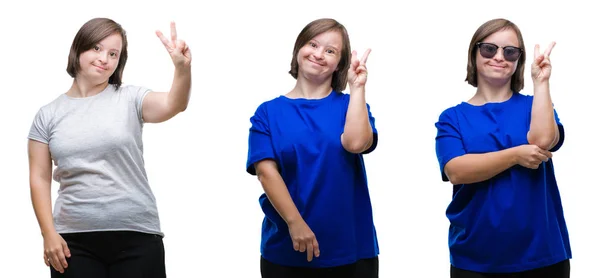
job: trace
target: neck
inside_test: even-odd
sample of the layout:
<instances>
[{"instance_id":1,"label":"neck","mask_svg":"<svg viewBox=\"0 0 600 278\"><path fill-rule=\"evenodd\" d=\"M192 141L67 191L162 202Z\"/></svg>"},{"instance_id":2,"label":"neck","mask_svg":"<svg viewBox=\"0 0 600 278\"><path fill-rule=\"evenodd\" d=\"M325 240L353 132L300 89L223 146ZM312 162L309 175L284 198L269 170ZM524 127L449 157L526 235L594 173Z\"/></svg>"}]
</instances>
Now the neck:
<instances>
[{"instance_id":1,"label":"neck","mask_svg":"<svg viewBox=\"0 0 600 278\"><path fill-rule=\"evenodd\" d=\"M109 85L107 81L98 84L94 84L82 78L74 78L73 82L71 87L67 93L67 95L72 97L81 98L90 97L96 95L101 92Z\"/></svg>"},{"instance_id":2,"label":"neck","mask_svg":"<svg viewBox=\"0 0 600 278\"><path fill-rule=\"evenodd\" d=\"M512 96L511 83L510 81L498 84L495 84L479 79L477 90L475 96L469 100L469 103L477 105L493 102L502 102L508 100Z\"/></svg>"},{"instance_id":3,"label":"neck","mask_svg":"<svg viewBox=\"0 0 600 278\"><path fill-rule=\"evenodd\" d=\"M295 98L315 99L319 99L323 98L327 96L331 93L332 89L331 84L331 76L325 80L316 81L312 81L300 76L299 73L295 87L287 95L288 97Z\"/></svg>"}]
</instances>

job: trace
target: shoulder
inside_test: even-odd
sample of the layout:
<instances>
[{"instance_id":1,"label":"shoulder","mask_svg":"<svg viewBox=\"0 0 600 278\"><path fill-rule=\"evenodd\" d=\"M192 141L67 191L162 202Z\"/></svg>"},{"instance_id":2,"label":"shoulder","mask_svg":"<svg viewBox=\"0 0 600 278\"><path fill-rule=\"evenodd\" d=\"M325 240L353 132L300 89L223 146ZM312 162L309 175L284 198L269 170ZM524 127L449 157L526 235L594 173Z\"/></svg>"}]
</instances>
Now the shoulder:
<instances>
[{"instance_id":1,"label":"shoulder","mask_svg":"<svg viewBox=\"0 0 600 278\"><path fill-rule=\"evenodd\" d=\"M524 103L527 104L532 104L533 100L533 95L526 95L519 92L514 92L513 95L512 100L515 100L511 102L513 103L522 104Z\"/></svg>"},{"instance_id":2,"label":"shoulder","mask_svg":"<svg viewBox=\"0 0 600 278\"><path fill-rule=\"evenodd\" d=\"M63 106L63 104L66 100L67 98L65 94L61 94L53 99L53 100L41 106L38 110L38 114L49 115L54 114L57 109Z\"/></svg>"},{"instance_id":3,"label":"shoulder","mask_svg":"<svg viewBox=\"0 0 600 278\"><path fill-rule=\"evenodd\" d=\"M285 97L281 96L276 97L263 102L259 104L257 108L256 107L255 115L260 114L268 114L269 111L281 106L285 101Z\"/></svg>"},{"instance_id":4,"label":"shoulder","mask_svg":"<svg viewBox=\"0 0 600 278\"><path fill-rule=\"evenodd\" d=\"M151 91L151 90L146 87L142 86L128 84L124 84L113 90L118 93L133 94L133 95L142 94Z\"/></svg>"},{"instance_id":5,"label":"shoulder","mask_svg":"<svg viewBox=\"0 0 600 278\"><path fill-rule=\"evenodd\" d=\"M441 121L448 122L453 122L457 121L457 117L458 111L462 109L464 105L461 103L445 109L441 112L439 116L438 121L443 122Z\"/></svg>"}]
</instances>

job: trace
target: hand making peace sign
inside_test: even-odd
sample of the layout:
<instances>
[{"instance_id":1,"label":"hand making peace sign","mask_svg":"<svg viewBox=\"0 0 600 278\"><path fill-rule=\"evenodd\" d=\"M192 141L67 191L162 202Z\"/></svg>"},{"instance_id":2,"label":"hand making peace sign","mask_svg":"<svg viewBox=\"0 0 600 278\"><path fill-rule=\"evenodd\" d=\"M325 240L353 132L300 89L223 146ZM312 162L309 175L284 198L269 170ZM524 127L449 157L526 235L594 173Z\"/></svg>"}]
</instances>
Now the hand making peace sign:
<instances>
[{"instance_id":1,"label":"hand making peace sign","mask_svg":"<svg viewBox=\"0 0 600 278\"><path fill-rule=\"evenodd\" d=\"M350 67L348 71L348 82L351 87L358 87L366 85L367 78L368 72L367 74L366 63L369 55L372 49L367 49L360 60L358 60L356 51L352 51L351 62Z\"/></svg>"},{"instance_id":2,"label":"hand making peace sign","mask_svg":"<svg viewBox=\"0 0 600 278\"><path fill-rule=\"evenodd\" d=\"M191 52L185 41L177 39L177 33L176 29L175 22L171 22L170 26L171 32L171 39L170 41L165 37L161 31L157 30L156 34L162 42L165 47L169 53L174 63L175 67L181 66L190 67L191 63Z\"/></svg>"},{"instance_id":3,"label":"hand making peace sign","mask_svg":"<svg viewBox=\"0 0 600 278\"><path fill-rule=\"evenodd\" d=\"M550 61L549 56L552 50L556 43L553 41L541 56L539 47L540 48L538 44L535 45L534 56L534 60L532 64L531 70L531 74L534 82L541 82L546 81L550 78L551 72L552 67Z\"/></svg>"}]
</instances>

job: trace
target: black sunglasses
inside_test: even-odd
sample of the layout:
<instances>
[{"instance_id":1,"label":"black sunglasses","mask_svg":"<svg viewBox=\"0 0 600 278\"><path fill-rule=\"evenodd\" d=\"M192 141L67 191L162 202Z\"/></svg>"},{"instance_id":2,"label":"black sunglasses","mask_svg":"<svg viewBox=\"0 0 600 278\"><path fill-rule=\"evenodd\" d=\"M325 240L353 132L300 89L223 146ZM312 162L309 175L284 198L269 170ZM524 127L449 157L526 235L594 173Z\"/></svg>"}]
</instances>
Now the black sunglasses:
<instances>
[{"instance_id":1,"label":"black sunglasses","mask_svg":"<svg viewBox=\"0 0 600 278\"><path fill-rule=\"evenodd\" d=\"M505 60L512 62L517 61L520 57L523 51L523 49L516 47L512 46L508 46L500 47L492 43L479 42L476 44L480 51L481 56L485 58L489 59L493 58L496 54L498 49L501 48L503 49L503 55Z\"/></svg>"}]
</instances>

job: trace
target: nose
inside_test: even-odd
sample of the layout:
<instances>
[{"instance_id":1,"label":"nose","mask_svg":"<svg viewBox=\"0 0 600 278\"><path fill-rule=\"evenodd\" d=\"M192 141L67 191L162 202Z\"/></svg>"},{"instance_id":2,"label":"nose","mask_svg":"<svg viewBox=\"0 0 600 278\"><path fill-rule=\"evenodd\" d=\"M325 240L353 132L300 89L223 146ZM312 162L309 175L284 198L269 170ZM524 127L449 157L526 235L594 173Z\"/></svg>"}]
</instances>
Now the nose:
<instances>
[{"instance_id":1,"label":"nose","mask_svg":"<svg viewBox=\"0 0 600 278\"><path fill-rule=\"evenodd\" d=\"M502 61L504 60L504 56L503 55L504 49L502 48L498 48L493 58L494 60L498 61Z\"/></svg>"},{"instance_id":2,"label":"nose","mask_svg":"<svg viewBox=\"0 0 600 278\"><path fill-rule=\"evenodd\" d=\"M315 49L313 53L313 56L317 59L323 59L324 55L324 49L320 48L319 49Z\"/></svg>"},{"instance_id":3,"label":"nose","mask_svg":"<svg viewBox=\"0 0 600 278\"><path fill-rule=\"evenodd\" d=\"M98 54L98 59L102 64L106 64L107 63L109 54L108 51L103 51Z\"/></svg>"}]
</instances>

